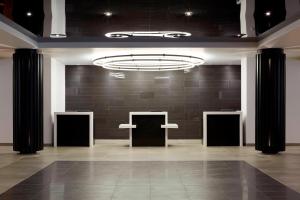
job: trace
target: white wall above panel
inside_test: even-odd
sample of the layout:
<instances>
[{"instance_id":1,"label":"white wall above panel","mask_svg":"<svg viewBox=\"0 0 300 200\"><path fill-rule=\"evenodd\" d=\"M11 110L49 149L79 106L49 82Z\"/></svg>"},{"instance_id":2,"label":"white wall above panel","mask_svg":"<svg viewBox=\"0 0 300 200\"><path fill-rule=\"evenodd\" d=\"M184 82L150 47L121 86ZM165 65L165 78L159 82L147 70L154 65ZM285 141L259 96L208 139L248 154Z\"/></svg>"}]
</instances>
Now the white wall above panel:
<instances>
[{"instance_id":1,"label":"white wall above panel","mask_svg":"<svg viewBox=\"0 0 300 200\"><path fill-rule=\"evenodd\" d=\"M271 29L265 33L260 37L258 48L300 48L300 15L299 13L297 14Z\"/></svg>"},{"instance_id":2,"label":"white wall above panel","mask_svg":"<svg viewBox=\"0 0 300 200\"><path fill-rule=\"evenodd\" d=\"M100 57L119 55L132 54L178 54L183 55L200 57L205 60L205 64L209 65L220 64L240 64L240 59L244 56L249 54L254 55L256 52L256 48L75 48L77 49L69 48L64 49L42 49L43 54L45 54L55 58L66 65L92 65L94 60Z\"/></svg>"},{"instance_id":3,"label":"white wall above panel","mask_svg":"<svg viewBox=\"0 0 300 200\"><path fill-rule=\"evenodd\" d=\"M249 56L241 59L241 107L243 115L243 128L244 136L246 144L254 144L255 142L255 95L256 73L256 60L255 56Z\"/></svg>"},{"instance_id":4,"label":"white wall above panel","mask_svg":"<svg viewBox=\"0 0 300 200\"><path fill-rule=\"evenodd\" d=\"M0 113L0 143L12 143L13 141L13 68L13 64L12 59L0 59Z\"/></svg>"},{"instance_id":5,"label":"white wall above panel","mask_svg":"<svg viewBox=\"0 0 300 200\"><path fill-rule=\"evenodd\" d=\"M37 48L38 44L34 35L20 26L16 24L12 21L3 16L0 15L0 46L2 46L6 48Z\"/></svg>"},{"instance_id":6,"label":"white wall above panel","mask_svg":"<svg viewBox=\"0 0 300 200\"><path fill-rule=\"evenodd\" d=\"M48 56L44 56L44 144L52 144L53 140L53 122L54 112L65 112L65 65L56 60Z\"/></svg>"}]
</instances>

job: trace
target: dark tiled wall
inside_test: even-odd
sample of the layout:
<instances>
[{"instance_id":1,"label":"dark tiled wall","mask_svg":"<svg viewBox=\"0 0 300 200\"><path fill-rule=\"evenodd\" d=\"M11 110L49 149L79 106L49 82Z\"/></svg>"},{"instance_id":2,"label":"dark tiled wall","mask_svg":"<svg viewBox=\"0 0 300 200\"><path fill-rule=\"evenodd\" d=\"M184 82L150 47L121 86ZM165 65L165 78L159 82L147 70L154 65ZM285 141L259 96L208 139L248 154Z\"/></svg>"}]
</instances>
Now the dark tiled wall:
<instances>
[{"instance_id":1,"label":"dark tiled wall","mask_svg":"<svg viewBox=\"0 0 300 200\"><path fill-rule=\"evenodd\" d=\"M89 110L94 111L95 123L95 135L97 139L123 139L128 138L128 130L119 130L117 126L121 123L128 123L129 111L169 111L169 122L179 124L179 130L170 130L169 137L176 139L195 139L202 138L202 119L203 111L209 111L225 109L229 109L240 110L241 88L241 75L240 66L236 65L232 66L205 66L197 67L187 74L182 71L158 72L120 72L125 74L125 79L119 79L111 76L112 71L103 69L96 66L66 66L66 110Z\"/></svg>"}]
</instances>

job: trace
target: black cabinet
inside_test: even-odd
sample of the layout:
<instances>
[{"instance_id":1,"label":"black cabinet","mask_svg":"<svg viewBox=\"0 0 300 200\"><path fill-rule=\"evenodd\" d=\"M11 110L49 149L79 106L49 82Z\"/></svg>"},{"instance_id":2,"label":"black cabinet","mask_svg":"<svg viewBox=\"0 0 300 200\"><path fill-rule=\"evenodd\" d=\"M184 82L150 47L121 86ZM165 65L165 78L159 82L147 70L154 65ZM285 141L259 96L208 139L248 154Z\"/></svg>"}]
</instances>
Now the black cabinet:
<instances>
[{"instance_id":1,"label":"black cabinet","mask_svg":"<svg viewBox=\"0 0 300 200\"><path fill-rule=\"evenodd\" d=\"M93 125L92 121L93 116L92 113L82 113L82 115L79 111L78 113L56 113L55 116L55 131L54 142L55 146L91 146L93 143Z\"/></svg>"},{"instance_id":2,"label":"black cabinet","mask_svg":"<svg viewBox=\"0 0 300 200\"><path fill-rule=\"evenodd\" d=\"M204 117L204 144L208 146L240 146L241 144L241 136L242 138L241 129L241 116L239 113L233 112L233 114L227 113L221 114L223 113L213 114L215 113L205 114Z\"/></svg>"},{"instance_id":3,"label":"black cabinet","mask_svg":"<svg viewBox=\"0 0 300 200\"><path fill-rule=\"evenodd\" d=\"M161 128L161 125L165 124L165 115L133 115L132 118L132 123L136 125L136 128L132 129L132 146L165 146L165 129Z\"/></svg>"}]
</instances>

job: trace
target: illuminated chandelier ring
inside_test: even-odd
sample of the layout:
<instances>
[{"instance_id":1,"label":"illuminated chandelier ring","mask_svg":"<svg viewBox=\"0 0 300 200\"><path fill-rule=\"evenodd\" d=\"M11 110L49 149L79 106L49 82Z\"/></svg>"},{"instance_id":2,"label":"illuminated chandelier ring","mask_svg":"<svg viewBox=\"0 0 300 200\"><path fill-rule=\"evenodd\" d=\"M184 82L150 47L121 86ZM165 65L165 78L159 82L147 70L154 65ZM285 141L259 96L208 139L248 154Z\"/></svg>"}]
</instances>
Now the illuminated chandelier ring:
<instances>
[{"instance_id":1,"label":"illuminated chandelier ring","mask_svg":"<svg viewBox=\"0 0 300 200\"><path fill-rule=\"evenodd\" d=\"M106 69L114 70L135 71L164 71L179 70L183 70L190 69L196 66L204 64L204 59L198 57L182 55L166 54L131 54L129 55L124 55L110 56L99 58L93 61L94 65L101 66Z\"/></svg>"}]
</instances>

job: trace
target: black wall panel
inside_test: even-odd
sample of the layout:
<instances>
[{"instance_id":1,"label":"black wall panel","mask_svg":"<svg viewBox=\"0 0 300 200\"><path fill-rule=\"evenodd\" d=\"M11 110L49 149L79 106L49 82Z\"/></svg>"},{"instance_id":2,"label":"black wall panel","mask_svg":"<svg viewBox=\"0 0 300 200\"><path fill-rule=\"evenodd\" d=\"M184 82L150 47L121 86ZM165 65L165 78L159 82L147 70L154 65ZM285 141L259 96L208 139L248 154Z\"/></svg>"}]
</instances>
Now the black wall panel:
<instances>
[{"instance_id":1,"label":"black wall panel","mask_svg":"<svg viewBox=\"0 0 300 200\"><path fill-rule=\"evenodd\" d=\"M202 138L202 121L203 111L227 109L240 110L241 86L241 71L239 65L220 65L216 66L203 66L195 68L188 73L181 71L157 72L121 72L126 78L120 79L114 77L111 70L106 70L96 66L66 66L66 110L87 110L94 111L95 125L95 139L124 139L129 137L128 130L119 130L117 126L121 123L128 123L130 111L168 111L169 115L169 121L172 123L178 123L180 129L173 129L169 131L169 137L176 139L195 139Z\"/></svg>"}]
</instances>

